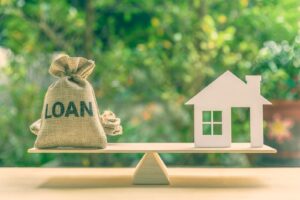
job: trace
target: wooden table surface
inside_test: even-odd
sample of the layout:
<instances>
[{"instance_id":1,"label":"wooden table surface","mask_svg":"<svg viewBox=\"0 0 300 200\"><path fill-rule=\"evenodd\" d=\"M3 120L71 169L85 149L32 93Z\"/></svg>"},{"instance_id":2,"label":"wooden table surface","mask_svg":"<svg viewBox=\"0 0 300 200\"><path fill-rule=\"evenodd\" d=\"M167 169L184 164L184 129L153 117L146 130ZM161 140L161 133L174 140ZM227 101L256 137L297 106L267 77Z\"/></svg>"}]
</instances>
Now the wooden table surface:
<instances>
[{"instance_id":1,"label":"wooden table surface","mask_svg":"<svg viewBox=\"0 0 300 200\"><path fill-rule=\"evenodd\" d=\"M159 199L206 200L212 199L225 200L246 200L250 199L255 200L261 199L278 200L300 200L300 168L233 168L229 169L219 168L169 168L169 172L171 185L167 186L137 186L131 185L134 168L0 168L0 199L11 200L61 200L75 200L79 199L90 200L111 200L115 199L146 200L150 199L153 200Z\"/></svg>"}]
</instances>

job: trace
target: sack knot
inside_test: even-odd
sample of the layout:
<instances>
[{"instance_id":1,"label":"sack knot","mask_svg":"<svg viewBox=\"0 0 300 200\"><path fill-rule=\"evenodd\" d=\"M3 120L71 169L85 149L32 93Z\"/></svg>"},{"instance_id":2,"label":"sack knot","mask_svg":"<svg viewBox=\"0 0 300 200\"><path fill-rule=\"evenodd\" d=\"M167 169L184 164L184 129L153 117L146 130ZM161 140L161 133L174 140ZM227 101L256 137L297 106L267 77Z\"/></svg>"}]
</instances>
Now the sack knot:
<instances>
[{"instance_id":1,"label":"sack knot","mask_svg":"<svg viewBox=\"0 0 300 200\"><path fill-rule=\"evenodd\" d=\"M57 77L61 78L66 76L71 77L71 78L76 80L81 79L86 79L92 72L95 66L94 61L81 57L69 57L68 55L64 55L54 60L50 67L49 72L51 74L56 77Z\"/></svg>"}]
</instances>

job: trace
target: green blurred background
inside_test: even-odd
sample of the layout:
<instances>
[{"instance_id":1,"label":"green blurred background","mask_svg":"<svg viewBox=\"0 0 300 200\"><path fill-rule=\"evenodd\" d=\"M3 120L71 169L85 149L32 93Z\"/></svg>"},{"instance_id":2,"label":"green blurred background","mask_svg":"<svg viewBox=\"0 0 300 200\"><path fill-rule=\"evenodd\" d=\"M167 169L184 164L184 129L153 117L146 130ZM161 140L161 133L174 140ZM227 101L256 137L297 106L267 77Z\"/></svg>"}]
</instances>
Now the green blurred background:
<instances>
[{"instance_id":1,"label":"green blurred background","mask_svg":"<svg viewBox=\"0 0 300 200\"><path fill-rule=\"evenodd\" d=\"M73 56L83 56L96 61L96 68L89 80L94 87L100 110L111 109L121 118L124 131L124 135L108 139L112 142L193 142L193 108L183 105L186 101L226 70L230 70L242 79L248 74L261 74L263 79L262 86L262 94L275 103L273 107L265 107L265 143L278 149L279 153L274 155L214 154L207 155L173 154L161 155L168 165L248 167L253 166L300 166L300 105L299 101L300 91L300 0L234 0L230 1L216 0L159 1L117 0L86 1L74 0L41 1L35 0L0 0L0 166L134 166L141 155L124 154L104 155L58 155L52 154L36 155L28 154L27 149L33 146L35 137L27 127L40 116L44 95L48 87L55 79L49 75L48 69L53 59L62 52ZM249 142L249 109L234 109L233 114L233 141Z\"/></svg>"}]
</instances>

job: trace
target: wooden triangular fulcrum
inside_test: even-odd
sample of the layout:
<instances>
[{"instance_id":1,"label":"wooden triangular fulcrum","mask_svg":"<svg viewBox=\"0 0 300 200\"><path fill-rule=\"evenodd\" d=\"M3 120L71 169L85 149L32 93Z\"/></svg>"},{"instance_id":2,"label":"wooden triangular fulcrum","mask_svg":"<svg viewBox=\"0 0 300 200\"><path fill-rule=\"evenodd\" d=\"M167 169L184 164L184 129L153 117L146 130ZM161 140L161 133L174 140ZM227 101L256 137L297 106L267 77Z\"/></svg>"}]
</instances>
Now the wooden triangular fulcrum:
<instances>
[{"instance_id":1,"label":"wooden triangular fulcrum","mask_svg":"<svg viewBox=\"0 0 300 200\"><path fill-rule=\"evenodd\" d=\"M158 153L152 152L148 153L145 153L145 154L138 164L135 171L133 179L133 184L154 185L167 185L169 184L169 180L167 171L167 167L161 159Z\"/></svg>"}]
</instances>

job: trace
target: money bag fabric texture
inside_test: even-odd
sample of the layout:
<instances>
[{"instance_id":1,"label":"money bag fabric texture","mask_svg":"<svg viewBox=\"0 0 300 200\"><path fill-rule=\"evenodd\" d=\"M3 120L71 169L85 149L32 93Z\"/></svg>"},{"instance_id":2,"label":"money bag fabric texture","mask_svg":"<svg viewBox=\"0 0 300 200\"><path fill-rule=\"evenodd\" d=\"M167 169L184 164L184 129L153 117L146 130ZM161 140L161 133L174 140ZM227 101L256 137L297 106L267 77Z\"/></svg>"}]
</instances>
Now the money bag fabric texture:
<instances>
[{"instance_id":1,"label":"money bag fabric texture","mask_svg":"<svg viewBox=\"0 0 300 200\"><path fill-rule=\"evenodd\" d=\"M55 60L51 65L49 70L50 74L58 78L59 79L50 85L45 96L44 101L41 119L31 125L31 131L37 135L35 143L35 148L75 147L86 148L105 148L107 144L107 140L105 132L100 120L98 107L93 89L90 83L86 79L92 72L95 66L94 61L79 57L62 56Z\"/></svg>"}]
</instances>

